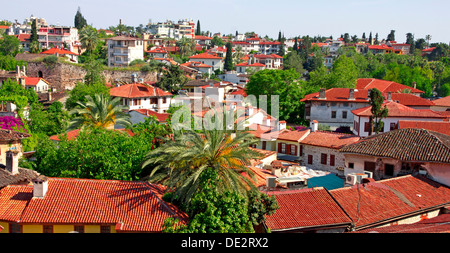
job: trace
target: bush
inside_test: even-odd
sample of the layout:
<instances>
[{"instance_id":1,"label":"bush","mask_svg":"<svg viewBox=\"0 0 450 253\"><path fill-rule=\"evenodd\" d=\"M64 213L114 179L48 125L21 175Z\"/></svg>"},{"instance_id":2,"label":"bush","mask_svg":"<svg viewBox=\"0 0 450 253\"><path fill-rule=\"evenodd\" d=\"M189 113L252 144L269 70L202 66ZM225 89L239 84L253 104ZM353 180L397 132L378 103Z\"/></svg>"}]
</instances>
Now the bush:
<instances>
[{"instance_id":1,"label":"bush","mask_svg":"<svg viewBox=\"0 0 450 253\"><path fill-rule=\"evenodd\" d=\"M151 71L151 67L147 64L145 65L143 65L140 69L140 71L144 72L148 72Z\"/></svg>"},{"instance_id":2,"label":"bush","mask_svg":"<svg viewBox=\"0 0 450 253\"><path fill-rule=\"evenodd\" d=\"M50 56L46 56L43 60L43 62L49 64L53 64L57 62L58 61L58 57L55 55L48 55Z\"/></svg>"}]
</instances>

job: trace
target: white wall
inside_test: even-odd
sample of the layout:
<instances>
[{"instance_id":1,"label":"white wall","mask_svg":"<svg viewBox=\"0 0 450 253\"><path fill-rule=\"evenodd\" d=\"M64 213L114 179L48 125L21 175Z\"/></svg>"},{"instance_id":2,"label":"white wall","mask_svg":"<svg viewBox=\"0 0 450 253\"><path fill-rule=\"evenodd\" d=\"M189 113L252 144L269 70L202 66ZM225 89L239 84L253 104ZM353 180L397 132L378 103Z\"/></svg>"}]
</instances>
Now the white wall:
<instances>
[{"instance_id":1,"label":"white wall","mask_svg":"<svg viewBox=\"0 0 450 253\"><path fill-rule=\"evenodd\" d=\"M368 103L353 103L349 101L347 106L345 106L344 102L339 102L315 101L311 101L311 110L309 118L311 120L317 120L321 124L325 124L330 126L332 131L341 126L349 126L353 130L353 115L351 111L360 108L368 106ZM343 117L343 111L347 111L347 116L345 120ZM332 118L332 111L336 111L336 118Z\"/></svg>"}]
</instances>

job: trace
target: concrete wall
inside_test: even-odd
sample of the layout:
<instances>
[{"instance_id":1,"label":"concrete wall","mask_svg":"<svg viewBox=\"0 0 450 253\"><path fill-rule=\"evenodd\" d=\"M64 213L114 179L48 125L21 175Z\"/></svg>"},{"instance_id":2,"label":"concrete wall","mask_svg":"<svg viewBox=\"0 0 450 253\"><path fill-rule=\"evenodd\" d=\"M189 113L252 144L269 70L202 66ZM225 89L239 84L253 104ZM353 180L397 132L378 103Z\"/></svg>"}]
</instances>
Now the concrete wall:
<instances>
[{"instance_id":1,"label":"concrete wall","mask_svg":"<svg viewBox=\"0 0 450 253\"><path fill-rule=\"evenodd\" d=\"M332 131L341 126L349 126L353 130L353 115L351 111L360 108L368 106L368 103L353 103L350 101L346 104L339 102L329 102L325 101L321 102L319 101L311 102L311 107L310 116L306 118L312 120L317 120L321 124L329 125ZM332 111L336 111L336 118L332 118ZM347 111L347 117L343 119L343 111Z\"/></svg>"}]
</instances>

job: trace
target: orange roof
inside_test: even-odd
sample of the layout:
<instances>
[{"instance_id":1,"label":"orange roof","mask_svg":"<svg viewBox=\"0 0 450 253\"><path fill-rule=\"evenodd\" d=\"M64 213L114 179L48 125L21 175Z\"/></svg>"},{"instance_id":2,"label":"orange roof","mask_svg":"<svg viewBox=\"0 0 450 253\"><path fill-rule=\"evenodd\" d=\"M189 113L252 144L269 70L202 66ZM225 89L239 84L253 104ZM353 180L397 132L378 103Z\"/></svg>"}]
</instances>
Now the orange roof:
<instances>
[{"instance_id":1,"label":"orange roof","mask_svg":"<svg viewBox=\"0 0 450 253\"><path fill-rule=\"evenodd\" d=\"M157 118L158 122L166 122L169 115L168 113L160 113L147 109L136 109L132 111L135 111L141 113L142 115L149 116L155 116Z\"/></svg>"},{"instance_id":2,"label":"orange roof","mask_svg":"<svg viewBox=\"0 0 450 253\"><path fill-rule=\"evenodd\" d=\"M304 139L300 141L301 144L317 146L330 148L339 149L345 146L356 142L360 140L360 137L355 135L323 131L315 131L309 133Z\"/></svg>"},{"instance_id":3,"label":"orange roof","mask_svg":"<svg viewBox=\"0 0 450 253\"><path fill-rule=\"evenodd\" d=\"M154 86L141 83L130 83L132 84L128 84L117 87L112 88L110 91L110 95L115 97L134 98L154 97L167 96L172 96L172 93L164 91L163 90L159 88Z\"/></svg>"},{"instance_id":4,"label":"orange roof","mask_svg":"<svg viewBox=\"0 0 450 253\"><path fill-rule=\"evenodd\" d=\"M330 190L331 194L351 218L355 223L356 227L361 227L380 222L387 222L388 219L395 218L414 213L432 208L436 208L450 202L450 188L441 185L429 179L409 175L380 181L370 182L363 185L359 184L355 186Z\"/></svg>"},{"instance_id":5,"label":"orange roof","mask_svg":"<svg viewBox=\"0 0 450 253\"><path fill-rule=\"evenodd\" d=\"M26 42L24 41L30 40L31 36L31 34L20 34L18 35L14 35L22 42Z\"/></svg>"},{"instance_id":6,"label":"orange roof","mask_svg":"<svg viewBox=\"0 0 450 253\"><path fill-rule=\"evenodd\" d=\"M418 118L440 118L444 119L446 117L428 109L415 109L392 101L390 102L385 102L382 107L386 106L388 110L388 117L397 117ZM365 107L353 110L352 113L358 116L368 117L372 115L371 110L371 106L367 106L369 107Z\"/></svg>"},{"instance_id":7,"label":"orange roof","mask_svg":"<svg viewBox=\"0 0 450 253\"><path fill-rule=\"evenodd\" d=\"M444 97L439 99L433 100L434 105L439 106L450 107L450 96L446 96L448 97Z\"/></svg>"},{"instance_id":8,"label":"orange roof","mask_svg":"<svg viewBox=\"0 0 450 253\"><path fill-rule=\"evenodd\" d=\"M258 63L248 64L248 62L243 63L237 64L235 66L250 67L265 67L265 65L261 63Z\"/></svg>"},{"instance_id":9,"label":"orange roof","mask_svg":"<svg viewBox=\"0 0 450 253\"><path fill-rule=\"evenodd\" d=\"M268 228L272 231L280 231L292 229L298 229L316 227L321 227L350 224L352 221L346 214L326 189L321 187L317 188L310 188L306 189L268 192L268 195L274 196L278 202L279 208L275 213L267 217L265 223Z\"/></svg>"},{"instance_id":10,"label":"orange roof","mask_svg":"<svg viewBox=\"0 0 450 253\"><path fill-rule=\"evenodd\" d=\"M134 181L102 180L58 178L48 178L48 190L44 198L32 198L33 186L23 186L11 185L0 190L0 220L14 221L23 224L99 224L116 225L116 230L123 232L161 232L164 220L171 217L186 221L187 216L177 208L169 203L164 202L161 198L165 190L164 186Z\"/></svg>"},{"instance_id":11,"label":"orange roof","mask_svg":"<svg viewBox=\"0 0 450 253\"><path fill-rule=\"evenodd\" d=\"M332 88L325 91L325 95L326 99L319 99L319 92L313 93L307 95L302 99L301 100L302 102L309 101L321 101L344 102L357 102L368 103L368 91L366 90L359 90L355 89L354 91L354 95L355 99L353 100L349 100L349 95L350 89L348 88Z\"/></svg>"},{"instance_id":12,"label":"orange roof","mask_svg":"<svg viewBox=\"0 0 450 253\"><path fill-rule=\"evenodd\" d=\"M303 138L309 134L310 130L311 129L305 128L306 129L297 130L291 131L293 130L284 130L279 132L277 140L284 140L289 141L298 142Z\"/></svg>"},{"instance_id":13,"label":"orange roof","mask_svg":"<svg viewBox=\"0 0 450 253\"><path fill-rule=\"evenodd\" d=\"M212 40L212 38L207 36L197 35L195 35L194 38L196 40Z\"/></svg>"},{"instance_id":14,"label":"orange roof","mask_svg":"<svg viewBox=\"0 0 450 253\"><path fill-rule=\"evenodd\" d=\"M208 53L204 52L206 53L203 53L195 55L188 57L191 59L223 59L215 54L212 54Z\"/></svg>"},{"instance_id":15,"label":"orange roof","mask_svg":"<svg viewBox=\"0 0 450 253\"><path fill-rule=\"evenodd\" d=\"M450 122L445 122L425 121L406 121L402 120L398 122L398 127L399 129L408 128L414 128L425 129L431 131L442 133L448 135L450 135Z\"/></svg>"},{"instance_id":16,"label":"orange roof","mask_svg":"<svg viewBox=\"0 0 450 253\"><path fill-rule=\"evenodd\" d=\"M63 49L56 48L52 48L50 49L49 49L41 53L42 54L53 54L51 55L55 54L64 55L70 54L68 55L77 55L77 54L67 50Z\"/></svg>"},{"instance_id":17,"label":"orange roof","mask_svg":"<svg viewBox=\"0 0 450 253\"><path fill-rule=\"evenodd\" d=\"M375 88L382 92L389 92L396 93L400 92L405 89L411 90L411 92L418 93L425 93L422 91L409 86L393 82L394 81L389 81L372 78L360 78L359 80L358 78L356 85L356 89L370 89Z\"/></svg>"},{"instance_id":18,"label":"orange roof","mask_svg":"<svg viewBox=\"0 0 450 253\"><path fill-rule=\"evenodd\" d=\"M150 53L160 53L167 54L168 52L163 48L155 48L155 49L147 51L145 52Z\"/></svg>"},{"instance_id":19,"label":"orange roof","mask_svg":"<svg viewBox=\"0 0 450 253\"><path fill-rule=\"evenodd\" d=\"M190 61L191 62L187 62L180 65L183 66L184 66L192 68L212 68L212 66L205 64L204 64L200 62Z\"/></svg>"},{"instance_id":20,"label":"orange roof","mask_svg":"<svg viewBox=\"0 0 450 253\"><path fill-rule=\"evenodd\" d=\"M41 80L46 83L48 84L49 83L45 80L39 77L26 77L24 78L25 80L25 85L28 86L36 86Z\"/></svg>"},{"instance_id":21,"label":"orange roof","mask_svg":"<svg viewBox=\"0 0 450 253\"><path fill-rule=\"evenodd\" d=\"M412 94L406 93L392 93L392 100L403 105L410 106L433 106L434 104L433 102L429 100ZM387 98L387 94L385 94L385 98Z\"/></svg>"}]
</instances>

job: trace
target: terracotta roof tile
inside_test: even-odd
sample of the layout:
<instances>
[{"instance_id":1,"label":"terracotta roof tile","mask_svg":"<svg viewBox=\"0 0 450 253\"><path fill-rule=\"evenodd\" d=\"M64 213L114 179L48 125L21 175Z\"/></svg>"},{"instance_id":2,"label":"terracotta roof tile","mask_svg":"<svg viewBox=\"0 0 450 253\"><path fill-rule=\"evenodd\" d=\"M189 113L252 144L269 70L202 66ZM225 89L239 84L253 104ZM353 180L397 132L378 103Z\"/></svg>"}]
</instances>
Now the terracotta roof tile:
<instances>
[{"instance_id":1,"label":"terracotta roof tile","mask_svg":"<svg viewBox=\"0 0 450 253\"><path fill-rule=\"evenodd\" d=\"M52 48L50 49L49 49L45 51L41 52L41 54L48 54L55 55L53 54L65 55L69 54L70 55L77 55L76 53L63 49L56 48Z\"/></svg>"},{"instance_id":2,"label":"terracotta roof tile","mask_svg":"<svg viewBox=\"0 0 450 253\"><path fill-rule=\"evenodd\" d=\"M36 171L19 167L18 169L18 173L13 175L8 171L5 169L0 168L0 188L2 188L8 185L13 184L21 184L25 183L26 184L30 182L40 174L36 172Z\"/></svg>"},{"instance_id":3,"label":"terracotta roof tile","mask_svg":"<svg viewBox=\"0 0 450 253\"><path fill-rule=\"evenodd\" d=\"M195 55L188 57L191 59L221 59L223 58L218 56L215 54L211 54L206 52L204 53L203 53Z\"/></svg>"},{"instance_id":4,"label":"terracotta roof tile","mask_svg":"<svg viewBox=\"0 0 450 253\"><path fill-rule=\"evenodd\" d=\"M142 115L149 116L155 116L157 118L158 122L166 122L169 115L168 113L159 113L152 110L146 109L136 109L132 111L135 111L141 113Z\"/></svg>"},{"instance_id":5,"label":"terracotta roof tile","mask_svg":"<svg viewBox=\"0 0 450 253\"><path fill-rule=\"evenodd\" d=\"M424 93L423 91L401 84L390 81L383 80L372 78L361 78L357 80L356 87L358 89L370 89L375 88L382 92L400 92L405 89L408 89L415 93Z\"/></svg>"},{"instance_id":6,"label":"terracotta roof tile","mask_svg":"<svg viewBox=\"0 0 450 253\"><path fill-rule=\"evenodd\" d=\"M426 121L408 121L402 120L398 122L398 129L411 128L425 129L427 130L436 132L448 135L450 135L450 122L446 122Z\"/></svg>"},{"instance_id":7,"label":"terracotta roof tile","mask_svg":"<svg viewBox=\"0 0 450 253\"><path fill-rule=\"evenodd\" d=\"M20 219L21 224L43 224L106 224L115 225L121 223L118 227L121 231L148 232L161 232L165 218L173 217L186 221L187 216L172 205L163 201L161 197L165 190L163 186L151 184L144 182L84 179L49 178L48 185L48 190L44 198L32 198L32 186L21 187L15 186L8 186L0 191L0 220Z\"/></svg>"},{"instance_id":8,"label":"terracotta roof tile","mask_svg":"<svg viewBox=\"0 0 450 253\"><path fill-rule=\"evenodd\" d=\"M372 182L364 184L332 190L330 192L333 196L355 223L356 227L362 227L377 223L389 219L407 215L413 212L428 208L438 207L450 203L450 189L431 180L420 177L409 176L398 177L391 179Z\"/></svg>"},{"instance_id":9,"label":"terracotta roof tile","mask_svg":"<svg viewBox=\"0 0 450 253\"><path fill-rule=\"evenodd\" d=\"M402 104L391 101L392 102L385 102L382 107L386 106L388 110L388 117L397 117L418 118L431 118L442 119L446 118L446 117L428 109L415 109ZM367 106L369 107L365 107L353 110L352 111L353 115L368 117L372 115L371 110L371 106Z\"/></svg>"},{"instance_id":10,"label":"terracotta roof tile","mask_svg":"<svg viewBox=\"0 0 450 253\"><path fill-rule=\"evenodd\" d=\"M334 200L327 190L323 188L315 188L310 189L286 191L268 192L268 195L274 195L280 208L272 215L266 217L265 225L272 231L278 231L316 227L339 225L350 225L351 221L350 219Z\"/></svg>"},{"instance_id":11,"label":"terracotta roof tile","mask_svg":"<svg viewBox=\"0 0 450 253\"><path fill-rule=\"evenodd\" d=\"M352 144L360 140L360 137L355 135L338 133L333 132L321 131L316 131L314 132L310 132L304 139L299 142L302 144L309 145L339 149L347 145Z\"/></svg>"},{"instance_id":12,"label":"terracotta roof tile","mask_svg":"<svg viewBox=\"0 0 450 253\"><path fill-rule=\"evenodd\" d=\"M446 96L448 97L444 97L439 99L433 100L434 104L437 106L445 106L450 107L450 96Z\"/></svg>"},{"instance_id":13,"label":"terracotta roof tile","mask_svg":"<svg viewBox=\"0 0 450 253\"><path fill-rule=\"evenodd\" d=\"M171 96L173 95L169 92L163 91L163 90L159 88L154 86L141 83L130 83L132 84L128 84L117 87L112 88L110 91L110 95L115 97L134 98L156 97L165 96Z\"/></svg>"}]
</instances>

